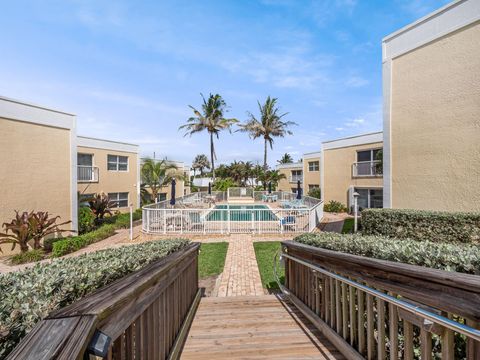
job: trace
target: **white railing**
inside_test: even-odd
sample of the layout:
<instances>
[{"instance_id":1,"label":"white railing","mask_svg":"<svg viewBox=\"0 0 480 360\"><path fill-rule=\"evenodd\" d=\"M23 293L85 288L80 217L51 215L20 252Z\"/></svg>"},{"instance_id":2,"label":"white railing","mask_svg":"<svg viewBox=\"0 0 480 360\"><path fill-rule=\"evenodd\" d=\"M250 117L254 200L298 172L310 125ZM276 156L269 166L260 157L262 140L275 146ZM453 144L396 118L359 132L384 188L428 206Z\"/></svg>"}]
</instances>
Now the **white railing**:
<instances>
[{"instance_id":1,"label":"white railing","mask_svg":"<svg viewBox=\"0 0 480 360\"><path fill-rule=\"evenodd\" d=\"M303 182L303 175L291 175L289 178L289 182L292 183L297 183L299 180L302 184Z\"/></svg>"},{"instance_id":2,"label":"white railing","mask_svg":"<svg viewBox=\"0 0 480 360\"><path fill-rule=\"evenodd\" d=\"M227 194L222 192L212 192L211 196L205 192L190 194L176 200L175 206L171 206L169 201L165 201L143 207L142 228L144 232L154 234L167 234L171 233L184 234L220 234L243 233L261 234L274 233L301 233L313 231L319 224L323 216L323 204L320 200L308 197L304 197L301 201L295 199L296 195L291 193L277 192L271 194L278 194L278 199L287 203L292 202L288 208L272 208L265 205L265 208L257 208L252 205L229 205L224 203L219 206L211 207L217 203L222 203L227 198ZM256 192L251 194L257 201L261 201L261 196L267 192Z\"/></svg>"},{"instance_id":3,"label":"white railing","mask_svg":"<svg viewBox=\"0 0 480 360\"><path fill-rule=\"evenodd\" d=\"M99 175L98 167L92 166L88 166L78 165L77 168L77 181L80 182L98 182L98 173Z\"/></svg>"},{"instance_id":4,"label":"white railing","mask_svg":"<svg viewBox=\"0 0 480 360\"><path fill-rule=\"evenodd\" d=\"M250 187L235 187L233 188L228 188L227 193L227 199L234 198L253 198L254 193L254 189Z\"/></svg>"},{"instance_id":5,"label":"white railing","mask_svg":"<svg viewBox=\"0 0 480 360\"><path fill-rule=\"evenodd\" d=\"M359 162L353 163L353 176L355 177L370 176L382 176L383 174L382 168L381 161L367 161L363 162Z\"/></svg>"}]
</instances>

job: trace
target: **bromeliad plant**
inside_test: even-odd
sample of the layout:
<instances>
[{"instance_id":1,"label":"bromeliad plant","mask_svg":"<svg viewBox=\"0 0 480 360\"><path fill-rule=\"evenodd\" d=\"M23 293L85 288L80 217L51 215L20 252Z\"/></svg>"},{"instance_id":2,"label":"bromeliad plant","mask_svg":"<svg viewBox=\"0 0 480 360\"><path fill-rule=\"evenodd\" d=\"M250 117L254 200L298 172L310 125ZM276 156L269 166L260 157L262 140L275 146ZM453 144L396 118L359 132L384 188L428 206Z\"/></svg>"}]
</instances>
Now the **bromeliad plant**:
<instances>
[{"instance_id":1,"label":"bromeliad plant","mask_svg":"<svg viewBox=\"0 0 480 360\"><path fill-rule=\"evenodd\" d=\"M70 223L69 221L58 224L56 222L60 217L58 216L50 218L48 212L38 211L40 212L23 212L15 211L16 214L14 219L12 219L10 223L4 223L3 225L5 232L0 234L0 244L4 244L8 243L12 244L12 249L13 251L18 244L22 253L27 252L29 248L29 242L33 240L33 249L41 249L41 240L47 236L53 234L68 231L58 227Z\"/></svg>"},{"instance_id":2,"label":"bromeliad plant","mask_svg":"<svg viewBox=\"0 0 480 360\"><path fill-rule=\"evenodd\" d=\"M111 201L108 196L104 193L95 194L92 198L86 200L87 201L91 210L95 216L95 223L98 225L101 221L107 214L111 216L113 215L111 209L116 206L115 202Z\"/></svg>"}]
</instances>

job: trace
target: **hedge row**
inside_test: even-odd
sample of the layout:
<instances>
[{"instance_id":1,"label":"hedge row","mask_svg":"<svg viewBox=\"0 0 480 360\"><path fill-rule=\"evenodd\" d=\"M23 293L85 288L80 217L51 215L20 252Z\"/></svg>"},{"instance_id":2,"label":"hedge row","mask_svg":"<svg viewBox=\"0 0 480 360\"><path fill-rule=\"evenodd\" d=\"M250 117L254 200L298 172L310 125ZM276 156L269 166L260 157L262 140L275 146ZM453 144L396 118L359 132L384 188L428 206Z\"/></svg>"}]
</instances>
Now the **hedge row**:
<instances>
[{"instance_id":1,"label":"hedge row","mask_svg":"<svg viewBox=\"0 0 480 360\"><path fill-rule=\"evenodd\" d=\"M480 275L480 249L477 245L469 244L454 244L446 242L419 241L407 239L398 240L379 236L371 236L347 234L325 233L317 234L304 234L293 239L297 242L330 250L379 259L404 263L451 271Z\"/></svg>"},{"instance_id":2,"label":"hedge row","mask_svg":"<svg viewBox=\"0 0 480 360\"><path fill-rule=\"evenodd\" d=\"M22 338L31 330L36 323L53 311L67 305L104 286L176 251L188 245L190 241L179 239L166 241L157 241L136 245L104 250L68 259L55 259L51 263L39 264L21 271L5 274L0 276L0 340L0 358L5 358Z\"/></svg>"},{"instance_id":3,"label":"hedge row","mask_svg":"<svg viewBox=\"0 0 480 360\"><path fill-rule=\"evenodd\" d=\"M480 244L480 213L446 212L429 211L394 209L366 209L362 211L362 233L366 235L380 235L395 238L408 238L421 241L446 242L454 242Z\"/></svg>"},{"instance_id":4,"label":"hedge row","mask_svg":"<svg viewBox=\"0 0 480 360\"><path fill-rule=\"evenodd\" d=\"M125 213L104 219L104 224L95 230L78 236L70 237L59 240L55 240L52 244L52 257L59 257L74 252L91 244L105 239L115 234L115 229L128 228L130 225L130 213ZM133 213L133 220L135 221L141 219L141 208Z\"/></svg>"}]
</instances>

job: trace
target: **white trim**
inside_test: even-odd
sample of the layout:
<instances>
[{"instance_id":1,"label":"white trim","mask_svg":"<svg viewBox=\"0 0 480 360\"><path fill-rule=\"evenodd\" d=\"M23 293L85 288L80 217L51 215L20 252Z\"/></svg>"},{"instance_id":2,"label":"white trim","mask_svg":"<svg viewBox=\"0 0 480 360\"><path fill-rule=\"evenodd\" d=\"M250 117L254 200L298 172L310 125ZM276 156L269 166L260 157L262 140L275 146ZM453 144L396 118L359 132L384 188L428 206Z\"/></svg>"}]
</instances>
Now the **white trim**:
<instances>
[{"instance_id":1,"label":"white trim","mask_svg":"<svg viewBox=\"0 0 480 360\"><path fill-rule=\"evenodd\" d=\"M77 141L76 132L76 120L74 116L73 121L73 125L70 131L70 159L71 175L70 173L71 184L70 188L71 194L70 193L72 230L78 231L78 197L77 168L77 148L76 139Z\"/></svg>"},{"instance_id":2,"label":"white trim","mask_svg":"<svg viewBox=\"0 0 480 360\"><path fill-rule=\"evenodd\" d=\"M317 151L317 152L304 153L303 155L303 159L305 159L320 158L321 156L322 151L321 153L321 151Z\"/></svg>"},{"instance_id":3,"label":"white trim","mask_svg":"<svg viewBox=\"0 0 480 360\"><path fill-rule=\"evenodd\" d=\"M277 164L276 167L277 170L284 169L296 169L298 168L303 170L303 162L298 162L294 163L282 164Z\"/></svg>"},{"instance_id":4,"label":"white trim","mask_svg":"<svg viewBox=\"0 0 480 360\"><path fill-rule=\"evenodd\" d=\"M92 148L109 150L116 151L133 153L138 154L139 152L139 145L102 139L81 136L77 136L77 145L80 147L85 147Z\"/></svg>"},{"instance_id":5,"label":"white trim","mask_svg":"<svg viewBox=\"0 0 480 360\"><path fill-rule=\"evenodd\" d=\"M140 188L141 182L141 173L140 162L140 158L141 157L137 156L137 179L136 183L137 199L137 208L141 208L141 186Z\"/></svg>"},{"instance_id":6,"label":"white trim","mask_svg":"<svg viewBox=\"0 0 480 360\"><path fill-rule=\"evenodd\" d=\"M324 157L324 153L322 150L321 154L320 163L320 182L321 196L321 200L324 201L325 201L325 196L324 187L325 189L324 182L325 178L324 173L325 175Z\"/></svg>"},{"instance_id":7,"label":"white trim","mask_svg":"<svg viewBox=\"0 0 480 360\"><path fill-rule=\"evenodd\" d=\"M322 142L323 151L328 150L347 147L370 144L371 143L378 143L383 141L383 132L373 132L375 133L370 133L353 136Z\"/></svg>"},{"instance_id":8,"label":"white trim","mask_svg":"<svg viewBox=\"0 0 480 360\"><path fill-rule=\"evenodd\" d=\"M385 37L382 41L382 61L385 62L415 49L468 25L480 20L480 1L476 0L457 0L435 11L405 27Z\"/></svg>"},{"instance_id":9,"label":"white trim","mask_svg":"<svg viewBox=\"0 0 480 360\"><path fill-rule=\"evenodd\" d=\"M35 105L4 97L0 97L0 118L4 118L19 121L65 129L74 130L75 128L75 115Z\"/></svg>"}]
</instances>

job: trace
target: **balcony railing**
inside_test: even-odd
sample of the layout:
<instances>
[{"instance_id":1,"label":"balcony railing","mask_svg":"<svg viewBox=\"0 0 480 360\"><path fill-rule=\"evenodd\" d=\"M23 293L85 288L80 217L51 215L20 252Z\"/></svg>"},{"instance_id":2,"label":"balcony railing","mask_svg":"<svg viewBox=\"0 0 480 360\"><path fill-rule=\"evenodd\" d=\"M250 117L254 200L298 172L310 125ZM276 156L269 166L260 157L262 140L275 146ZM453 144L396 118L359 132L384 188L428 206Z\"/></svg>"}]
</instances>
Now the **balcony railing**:
<instances>
[{"instance_id":1,"label":"balcony railing","mask_svg":"<svg viewBox=\"0 0 480 360\"><path fill-rule=\"evenodd\" d=\"M78 165L77 168L77 181L80 182L98 182L98 175L99 173L98 168L99 167Z\"/></svg>"},{"instance_id":2,"label":"balcony railing","mask_svg":"<svg viewBox=\"0 0 480 360\"><path fill-rule=\"evenodd\" d=\"M289 178L289 182L292 183L297 183L299 180L302 184L303 182L303 175L291 175Z\"/></svg>"},{"instance_id":3,"label":"balcony railing","mask_svg":"<svg viewBox=\"0 0 480 360\"><path fill-rule=\"evenodd\" d=\"M366 161L364 162L359 162L353 163L353 177L368 177L383 176L383 170L382 166L381 161Z\"/></svg>"}]
</instances>

